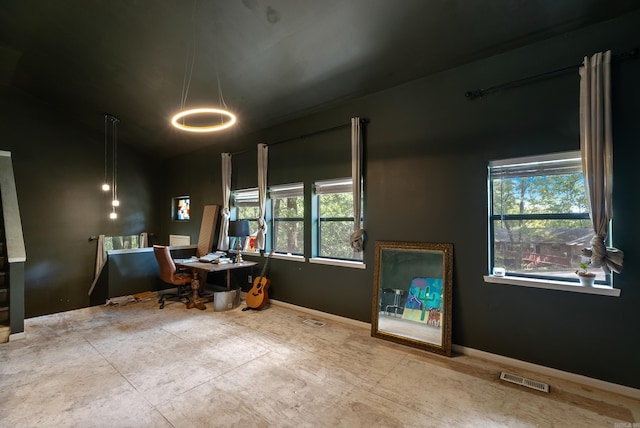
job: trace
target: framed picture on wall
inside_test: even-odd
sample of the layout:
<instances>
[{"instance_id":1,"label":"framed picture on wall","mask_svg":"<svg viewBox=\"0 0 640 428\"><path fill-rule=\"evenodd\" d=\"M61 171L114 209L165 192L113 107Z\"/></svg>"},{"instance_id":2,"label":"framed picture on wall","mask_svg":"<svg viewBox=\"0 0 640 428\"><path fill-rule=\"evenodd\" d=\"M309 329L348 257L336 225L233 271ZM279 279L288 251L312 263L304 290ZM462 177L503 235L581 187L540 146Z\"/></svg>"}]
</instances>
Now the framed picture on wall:
<instances>
[{"instance_id":1,"label":"framed picture on wall","mask_svg":"<svg viewBox=\"0 0 640 428\"><path fill-rule=\"evenodd\" d=\"M179 196L172 198L172 219L175 221L190 221L190 196Z\"/></svg>"}]
</instances>

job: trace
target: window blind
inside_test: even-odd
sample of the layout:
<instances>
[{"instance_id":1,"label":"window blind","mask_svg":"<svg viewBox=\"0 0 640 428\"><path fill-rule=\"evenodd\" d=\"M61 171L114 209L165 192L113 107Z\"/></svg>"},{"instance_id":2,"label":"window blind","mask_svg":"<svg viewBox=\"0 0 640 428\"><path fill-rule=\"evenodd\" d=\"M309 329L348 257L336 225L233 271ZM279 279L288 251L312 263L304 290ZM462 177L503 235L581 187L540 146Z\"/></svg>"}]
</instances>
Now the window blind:
<instances>
[{"instance_id":1,"label":"window blind","mask_svg":"<svg viewBox=\"0 0 640 428\"><path fill-rule=\"evenodd\" d=\"M554 158L547 156L535 156L495 161L489 163L489 175L490 179L502 179L523 177L557 175L566 175L582 172L580 152L576 151L561 154Z\"/></svg>"},{"instance_id":2,"label":"window blind","mask_svg":"<svg viewBox=\"0 0 640 428\"><path fill-rule=\"evenodd\" d=\"M232 196L233 200L234 206L257 206L259 201L258 196L258 191L257 187L252 189L248 189L238 190L234 191Z\"/></svg>"},{"instance_id":3,"label":"window blind","mask_svg":"<svg viewBox=\"0 0 640 428\"><path fill-rule=\"evenodd\" d=\"M272 199L281 199L286 198L301 197L303 196L304 184L302 183L296 183L292 184L280 185L272 186L269 191L269 194Z\"/></svg>"},{"instance_id":4,"label":"window blind","mask_svg":"<svg viewBox=\"0 0 640 428\"><path fill-rule=\"evenodd\" d=\"M352 178L344 178L340 179L319 181L314 184L315 193L320 195L324 194L352 192Z\"/></svg>"}]
</instances>

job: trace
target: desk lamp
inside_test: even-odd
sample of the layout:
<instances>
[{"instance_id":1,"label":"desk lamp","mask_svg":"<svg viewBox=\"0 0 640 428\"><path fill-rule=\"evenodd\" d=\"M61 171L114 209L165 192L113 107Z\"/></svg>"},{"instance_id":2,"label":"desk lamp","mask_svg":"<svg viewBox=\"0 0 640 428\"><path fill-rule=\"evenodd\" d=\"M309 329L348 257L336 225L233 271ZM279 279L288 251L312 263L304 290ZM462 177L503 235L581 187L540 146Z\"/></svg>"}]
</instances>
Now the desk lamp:
<instances>
[{"instance_id":1,"label":"desk lamp","mask_svg":"<svg viewBox=\"0 0 640 428\"><path fill-rule=\"evenodd\" d=\"M230 221L229 225L229 229L228 236L237 238L237 253L235 263L242 263L243 261L241 253L241 242L242 238L250 236L249 224L249 220L239 220L235 221Z\"/></svg>"}]
</instances>

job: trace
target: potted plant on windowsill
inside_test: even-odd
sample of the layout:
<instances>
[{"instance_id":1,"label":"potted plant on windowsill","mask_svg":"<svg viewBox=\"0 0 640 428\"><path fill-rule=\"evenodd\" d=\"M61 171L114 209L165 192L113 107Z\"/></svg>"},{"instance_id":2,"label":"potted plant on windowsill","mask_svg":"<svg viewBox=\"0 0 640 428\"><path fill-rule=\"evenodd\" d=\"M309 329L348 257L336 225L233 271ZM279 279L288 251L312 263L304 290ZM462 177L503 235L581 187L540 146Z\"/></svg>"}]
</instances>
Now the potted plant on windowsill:
<instances>
[{"instance_id":1,"label":"potted plant on windowsill","mask_svg":"<svg viewBox=\"0 0 640 428\"><path fill-rule=\"evenodd\" d=\"M580 269L577 269L575 272L578 276L581 286L592 287L594 283L596 274L588 271L589 263L581 262L579 265Z\"/></svg>"}]
</instances>

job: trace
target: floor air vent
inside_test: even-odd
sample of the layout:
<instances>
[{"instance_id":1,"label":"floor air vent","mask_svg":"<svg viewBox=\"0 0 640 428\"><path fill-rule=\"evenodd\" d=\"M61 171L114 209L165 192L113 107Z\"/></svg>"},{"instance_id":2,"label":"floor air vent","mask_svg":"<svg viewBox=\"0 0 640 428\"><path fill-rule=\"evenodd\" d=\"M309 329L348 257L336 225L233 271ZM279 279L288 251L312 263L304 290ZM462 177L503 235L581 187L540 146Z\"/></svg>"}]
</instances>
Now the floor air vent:
<instances>
[{"instance_id":1,"label":"floor air vent","mask_svg":"<svg viewBox=\"0 0 640 428\"><path fill-rule=\"evenodd\" d=\"M325 325L325 323L316 320L310 319L306 319L302 322L304 323L315 327L324 327Z\"/></svg>"},{"instance_id":2,"label":"floor air vent","mask_svg":"<svg viewBox=\"0 0 640 428\"><path fill-rule=\"evenodd\" d=\"M549 393L549 386L548 384L525 378L518 375L511 374L504 372L502 372L499 379L509 382L528 387L542 392Z\"/></svg>"}]
</instances>

